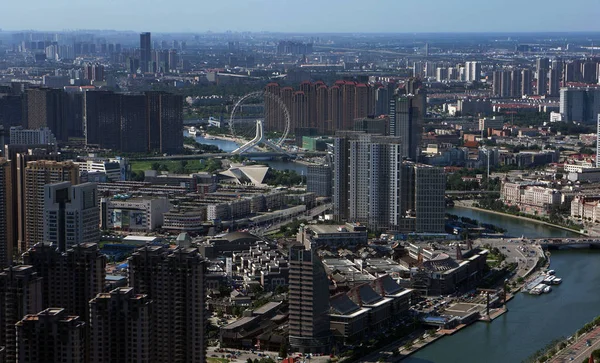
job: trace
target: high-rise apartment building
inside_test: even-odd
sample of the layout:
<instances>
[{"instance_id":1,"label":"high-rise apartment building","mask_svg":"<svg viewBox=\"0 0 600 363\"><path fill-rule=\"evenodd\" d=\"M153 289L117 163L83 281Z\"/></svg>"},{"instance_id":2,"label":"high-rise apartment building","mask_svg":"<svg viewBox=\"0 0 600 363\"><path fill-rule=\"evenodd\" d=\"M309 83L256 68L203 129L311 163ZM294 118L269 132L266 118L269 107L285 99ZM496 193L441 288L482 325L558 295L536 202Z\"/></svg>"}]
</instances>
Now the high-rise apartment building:
<instances>
[{"instance_id":1,"label":"high-rise apartment building","mask_svg":"<svg viewBox=\"0 0 600 363\"><path fill-rule=\"evenodd\" d=\"M374 229L387 229L395 225L399 211L399 191L398 186L400 169L402 162L402 149L401 138L372 135L359 132L347 132L338 134L334 142L333 188L334 218L339 221L361 222Z\"/></svg>"},{"instance_id":2,"label":"high-rise apartment building","mask_svg":"<svg viewBox=\"0 0 600 363\"><path fill-rule=\"evenodd\" d=\"M510 92L510 97L520 97L521 95L522 85L521 70L514 69L510 71L510 87L509 94Z\"/></svg>"},{"instance_id":3,"label":"high-rise apartment building","mask_svg":"<svg viewBox=\"0 0 600 363\"><path fill-rule=\"evenodd\" d=\"M12 182L11 161L4 158L0 158L0 268L5 268L11 264L15 247L15 234L16 232L14 220L16 216L15 215L13 188L15 187Z\"/></svg>"},{"instance_id":4,"label":"high-rise apartment building","mask_svg":"<svg viewBox=\"0 0 600 363\"><path fill-rule=\"evenodd\" d=\"M153 68L151 64L152 59L151 55L152 53L151 32L145 32L140 34L140 69L142 73L152 72Z\"/></svg>"},{"instance_id":5,"label":"high-rise apartment building","mask_svg":"<svg viewBox=\"0 0 600 363\"><path fill-rule=\"evenodd\" d=\"M56 246L48 243L38 243L23 254L23 261L32 267L37 272L37 276L43 279L39 298L43 308L56 307L64 308L67 314L79 316L86 324L85 328L87 333L89 327L89 301L99 293L103 291L106 274L105 269L107 261L107 257L99 251L98 245L94 243L84 243L75 245L63 252L59 251ZM86 335L85 355L89 358L89 342Z\"/></svg>"},{"instance_id":6,"label":"high-rise apartment building","mask_svg":"<svg viewBox=\"0 0 600 363\"><path fill-rule=\"evenodd\" d=\"M329 311L329 283L325 269L315 250L307 249L303 246L299 245L290 247L289 256L289 340L292 349L304 353L325 353L329 352L331 341Z\"/></svg>"},{"instance_id":7,"label":"high-rise apartment building","mask_svg":"<svg viewBox=\"0 0 600 363\"><path fill-rule=\"evenodd\" d=\"M59 141L66 141L68 137L68 126L66 121L68 117L65 111L65 104L64 93L62 89L36 88L31 88L26 91L27 117L26 129L39 129L48 127Z\"/></svg>"},{"instance_id":8,"label":"high-rise apartment building","mask_svg":"<svg viewBox=\"0 0 600 363\"><path fill-rule=\"evenodd\" d=\"M119 150L123 152L142 153L148 151L149 139L147 115L146 96L142 94L120 94L120 129L121 133Z\"/></svg>"},{"instance_id":9,"label":"high-rise apartment building","mask_svg":"<svg viewBox=\"0 0 600 363\"><path fill-rule=\"evenodd\" d=\"M531 70L527 69L523 69L521 72L521 95L531 95L532 93L531 81L532 82Z\"/></svg>"},{"instance_id":10,"label":"high-rise apartment building","mask_svg":"<svg viewBox=\"0 0 600 363\"><path fill-rule=\"evenodd\" d=\"M371 135L358 132L343 132L334 139L333 190L332 200L335 221L359 222L377 230L415 231L427 233L440 233L444 231L445 191L445 177L442 169L405 161L401 158L402 146L400 138Z\"/></svg>"},{"instance_id":11,"label":"high-rise apartment building","mask_svg":"<svg viewBox=\"0 0 600 363\"><path fill-rule=\"evenodd\" d=\"M120 95L109 91L86 91L84 94L83 120L84 128L84 134L86 145L91 145L114 150L119 150L121 146L120 113Z\"/></svg>"},{"instance_id":12,"label":"high-rise apartment building","mask_svg":"<svg viewBox=\"0 0 600 363\"><path fill-rule=\"evenodd\" d=\"M147 246L137 250L129 259L129 283L137 294L146 294L153 302L153 317L155 324L153 332L157 362L193 362L204 363L206 359L206 329L205 292L205 262L196 248L181 246L173 250L159 246Z\"/></svg>"},{"instance_id":13,"label":"high-rise apartment building","mask_svg":"<svg viewBox=\"0 0 600 363\"><path fill-rule=\"evenodd\" d=\"M80 363L86 362L84 354L85 323L77 316L68 315L63 308L49 308L36 314L28 314L16 324L17 346L17 362L21 363L32 362L57 362Z\"/></svg>"},{"instance_id":14,"label":"high-rise apartment building","mask_svg":"<svg viewBox=\"0 0 600 363\"><path fill-rule=\"evenodd\" d=\"M74 185L79 184L79 173L78 166L71 162L43 161L34 161L27 164L25 172L25 246L28 248L39 242L43 241L44 237L44 217L45 185L67 181Z\"/></svg>"},{"instance_id":15,"label":"high-rise apartment building","mask_svg":"<svg viewBox=\"0 0 600 363\"><path fill-rule=\"evenodd\" d=\"M548 69L546 68L539 68L537 71L536 79L535 84L536 90L536 94L542 96L548 93L548 85L547 81L548 77Z\"/></svg>"},{"instance_id":16,"label":"high-rise apartment building","mask_svg":"<svg viewBox=\"0 0 600 363\"><path fill-rule=\"evenodd\" d=\"M479 62L473 61L469 61L465 63L465 80L468 82L479 81L481 76L481 63Z\"/></svg>"},{"instance_id":17,"label":"high-rise apartment building","mask_svg":"<svg viewBox=\"0 0 600 363\"><path fill-rule=\"evenodd\" d=\"M148 122L149 143L148 148L149 151L156 151L162 154L166 153L173 154L181 151L183 147L183 134L179 131L183 129L183 96L162 92L146 92L146 102Z\"/></svg>"},{"instance_id":18,"label":"high-rise apartment building","mask_svg":"<svg viewBox=\"0 0 600 363\"><path fill-rule=\"evenodd\" d=\"M560 93L560 112L563 118L563 121L570 122L581 122L590 124L594 124L597 120L598 114L600 114L600 88L587 88L579 87L577 88L561 88Z\"/></svg>"},{"instance_id":19,"label":"high-rise apartment building","mask_svg":"<svg viewBox=\"0 0 600 363\"><path fill-rule=\"evenodd\" d=\"M560 93L560 83L561 75L558 69L551 69L548 74L549 75L548 80L548 95L552 97L558 97Z\"/></svg>"},{"instance_id":20,"label":"high-rise apartment building","mask_svg":"<svg viewBox=\"0 0 600 363\"><path fill-rule=\"evenodd\" d=\"M37 160L58 160L61 155L50 151L54 148L47 145L7 145L4 151L6 156L10 161L10 183L12 187L12 196L13 204L10 206L14 217L12 221L13 237L13 250L21 253L25 251L25 171L27 163Z\"/></svg>"},{"instance_id":21,"label":"high-rise apartment building","mask_svg":"<svg viewBox=\"0 0 600 363\"><path fill-rule=\"evenodd\" d=\"M97 187L95 183L85 183L73 186L69 181L45 185L44 217L44 242L54 243L62 253L74 245L82 243L98 243L100 235L100 211L98 203Z\"/></svg>"},{"instance_id":22,"label":"high-rise apartment building","mask_svg":"<svg viewBox=\"0 0 600 363\"><path fill-rule=\"evenodd\" d=\"M155 344L153 340L153 319L151 314L152 302L147 295L134 294L132 287L116 288L109 293L100 293L90 301L90 339L91 343L90 362L95 363L111 362L118 363L150 363L155 362Z\"/></svg>"},{"instance_id":23,"label":"high-rise apartment building","mask_svg":"<svg viewBox=\"0 0 600 363\"><path fill-rule=\"evenodd\" d=\"M29 314L36 314L42 310L42 298L41 294L42 284L42 279L34 270L33 266L23 265L7 267L0 275L0 346L5 346L5 356L7 362L15 362L17 354L17 347L16 324L25 316Z\"/></svg>"}]
</instances>

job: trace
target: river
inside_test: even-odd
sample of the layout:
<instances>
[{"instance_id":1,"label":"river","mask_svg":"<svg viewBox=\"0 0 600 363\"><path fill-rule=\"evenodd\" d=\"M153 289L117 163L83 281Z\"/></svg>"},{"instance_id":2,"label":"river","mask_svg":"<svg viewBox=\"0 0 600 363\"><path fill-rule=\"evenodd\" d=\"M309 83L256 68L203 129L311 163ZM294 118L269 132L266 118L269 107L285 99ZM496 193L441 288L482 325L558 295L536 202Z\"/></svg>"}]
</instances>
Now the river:
<instances>
[{"instance_id":1,"label":"river","mask_svg":"<svg viewBox=\"0 0 600 363\"><path fill-rule=\"evenodd\" d=\"M254 160L266 163L272 168L278 170L292 170L302 175L306 175L307 167L303 164L291 161L271 160L262 160L259 158L254 158ZM214 145L218 147L222 150L226 152L230 152L238 148L238 144L233 141L215 138L216 139L207 139L203 137L199 136L195 138L198 143L205 144ZM184 136L189 136L188 132L184 130Z\"/></svg>"},{"instance_id":2,"label":"river","mask_svg":"<svg viewBox=\"0 0 600 363\"><path fill-rule=\"evenodd\" d=\"M520 293L508 303L508 312L490 323L477 322L453 335L441 339L402 361L410 363L461 363L466 362L509 363L522 361L557 338L570 336L585 324L600 314L600 250L569 250L567 251L552 251L551 266L563 280L562 284L554 287L552 293L536 296ZM575 235L570 232L544 225L531 222L463 208L450 208L448 213L471 218L505 228L508 235L531 237L570 237Z\"/></svg>"}]
</instances>

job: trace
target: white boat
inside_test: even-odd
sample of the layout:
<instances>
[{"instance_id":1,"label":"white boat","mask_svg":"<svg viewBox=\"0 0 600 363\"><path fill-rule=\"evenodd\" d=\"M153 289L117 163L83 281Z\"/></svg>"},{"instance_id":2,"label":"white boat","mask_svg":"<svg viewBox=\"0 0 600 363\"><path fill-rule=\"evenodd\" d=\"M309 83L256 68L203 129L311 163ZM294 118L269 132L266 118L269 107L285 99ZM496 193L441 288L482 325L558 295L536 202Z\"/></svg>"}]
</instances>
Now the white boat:
<instances>
[{"instance_id":1,"label":"white boat","mask_svg":"<svg viewBox=\"0 0 600 363\"><path fill-rule=\"evenodd\" d=\"M544 278L543 283L546 284L551 284L552 282L556 277L551 275L548 275L548 276Z\"/></svg>"},{"instance_id":2,"label":"white boat","mask_svg":"<svg viewBox=\"0 0 600 363\"><path fill-rule=\"evenodd\" d=\"M552 280L552 284L557 285L562 283L562 279L558 277L556 277Z\"/></svg>"},{"instance_id":3,"label":"white boat","mask_svg":"<svg viewBox=\"0 0 600 363\"><path fill-rule=\"evenodd\" d=\"M188 129L188 134L192 137L196 137L197 135L198 130L193 126Z\"/></svg>"},{"instance_id":4,"label":"white boat","mask_svg":"<svg viewBox=\"0 0 600 363\"><path fill-rule=\"evenodd\" d=\"M555 270L548 270L547 273L549 275L554 275L555 274Z\"/></svg>"},{"instance_id":5,"label":"white boat","mask_svg":"<svg viewBox=\"0 0 600 363\"><path fill-rule=\"evenodd\" d=\"M529 293L534 295L538 295L542 294L543 291L546 286L547 288L547 285L541 284L539 284L529 291Z\"/></svg>"},{"instance_id":6,"label":"white boat","mask_svg":"<svg viewBox=\"0 0 600 363\"><path fill-rule=\"evenodd\" d=\"M548 293L552 291L552 287L550 286L546 286L543 290L544 293Z\"/></svg>"}]
</instances>

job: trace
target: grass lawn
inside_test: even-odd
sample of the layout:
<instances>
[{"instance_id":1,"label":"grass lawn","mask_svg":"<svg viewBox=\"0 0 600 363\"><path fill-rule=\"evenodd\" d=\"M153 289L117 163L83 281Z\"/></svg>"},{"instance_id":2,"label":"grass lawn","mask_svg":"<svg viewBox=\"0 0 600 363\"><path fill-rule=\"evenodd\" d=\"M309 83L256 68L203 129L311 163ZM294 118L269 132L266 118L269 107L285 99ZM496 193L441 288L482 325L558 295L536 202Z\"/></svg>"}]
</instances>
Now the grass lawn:
<instances>
[{"instance_id":1,"label":"grass lawn","mask_svg":"<svg viewBox=\"0 0 600 363\"><path fill-rule=\"evenodd\" d=\"M222 358L206 357L207 363L227 363L230 361L227 359Z\"/></svg>"},{"instance_id":2,"label":"grass lawn","mask_svg":"<svg viewBox=\"0 0 600 363\"><path fill-rule=\"evenodd\" d=\"M156 162L153 161L131 161L131 171L141 171L152 170L152 164ZM186 173L192 173L197 172L201 170L201 160L186 160L187 162L185 169ZM173 160L165 160L158 163L166 166L171 173L181 166L181 161Z\"/></svg>"}]
</instances>

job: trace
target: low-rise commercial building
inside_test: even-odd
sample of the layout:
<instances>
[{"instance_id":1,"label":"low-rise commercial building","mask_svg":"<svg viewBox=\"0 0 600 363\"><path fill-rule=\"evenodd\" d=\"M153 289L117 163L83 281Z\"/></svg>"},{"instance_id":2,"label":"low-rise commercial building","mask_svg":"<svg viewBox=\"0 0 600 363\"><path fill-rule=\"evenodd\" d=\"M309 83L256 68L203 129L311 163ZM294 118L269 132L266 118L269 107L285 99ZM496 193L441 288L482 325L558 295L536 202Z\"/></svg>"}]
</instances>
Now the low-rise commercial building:
<instances>
[{"instance_id":1,"label":"low-rise commercial building","mask_svg":"<svg viewBox=\"0 0 600 363\"><path fill-rule=\"evenodd\" d=\"M118 195L111 198L101 198L101 221L102 229L115 229L133 231L141 231L150 232L163 225L163 217L164 213L168 212L171 206L167 198L163 197L131 197L128 195Z\"/></svg>"},{"instance_id":2,"label":"low-rise commercial building","mask_svg":"<svg viewBox=\"0 0 600 363\"><path fill-rule=\"evenodd\" d=\"M301 225L298 231L296 240L307 247L313 245L319 247L323 246L332 247L341 246L348 247L362 245L366 245L368 240L367 230L366 226L359 224L347 223L340 226L332 225Z\"/></svg>"}]
</instances>

